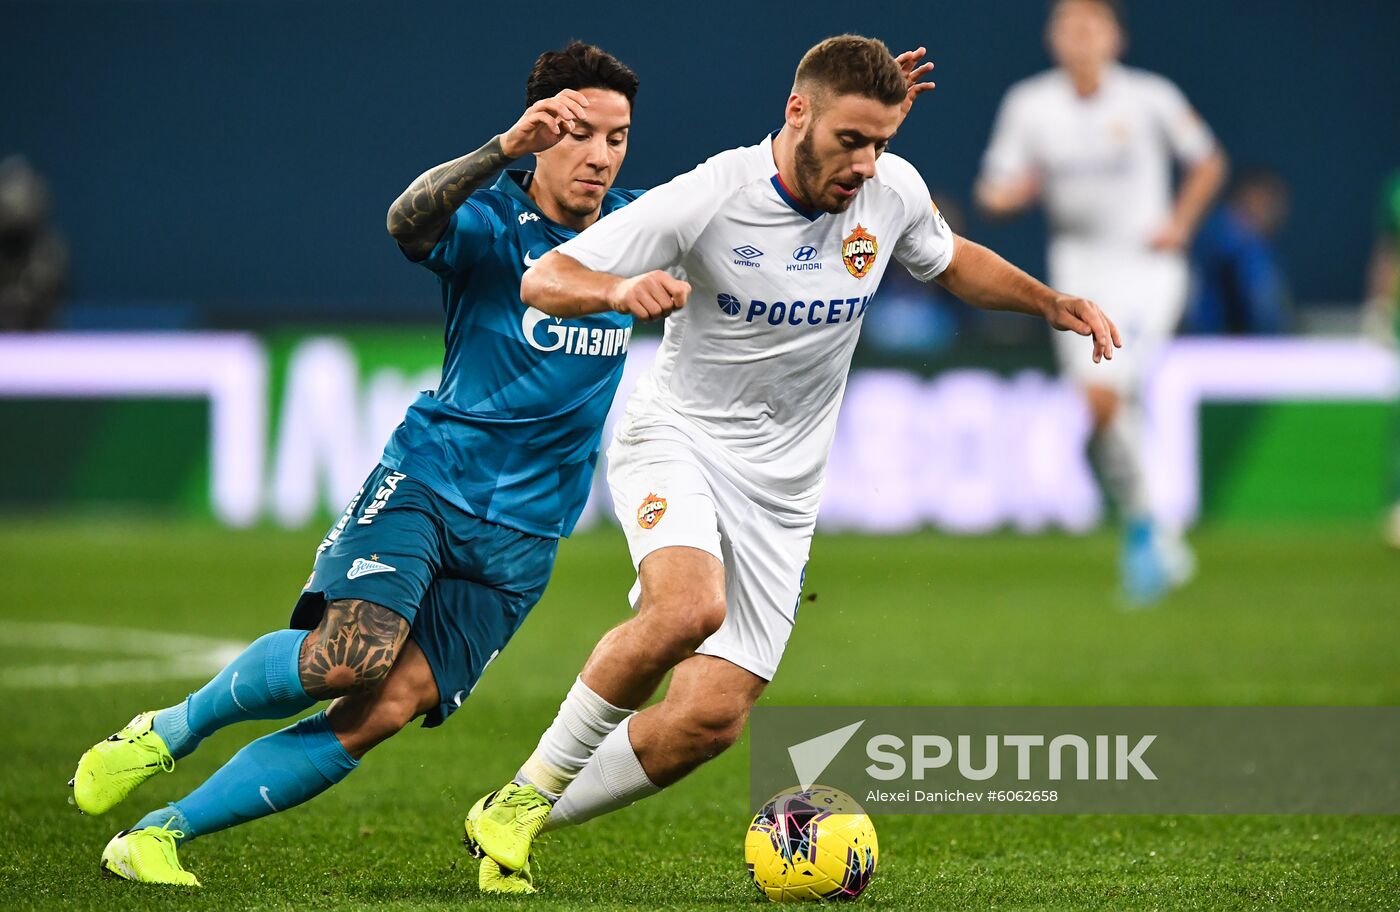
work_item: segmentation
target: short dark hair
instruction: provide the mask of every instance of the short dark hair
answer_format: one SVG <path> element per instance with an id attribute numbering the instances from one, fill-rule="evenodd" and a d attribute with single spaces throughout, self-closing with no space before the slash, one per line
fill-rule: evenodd
<path id="1" fill-rule="evenodd" d="M 828 38 L 810 49 L 798 64 L 793 87 L 817 86 L 835 95 L 860 95 L 890 105 L 902 103 L 909 89 L 905 77 L 885 44 L 880 40 L 850 34 Z"/>
<path id="2" fill-rule="evenodd" d="M 1238 170 L 1231 184 L 1230 196 L 1237 196 L 1250 190 L 1262 190 L 1278 195 L 1287 195 L 1289 191 L 1288 183 L 1279 171 L 1266 165 L 1248 165 Z"/>
<path id="3" fill-rule="evenodd" d="M 632 105 L 639 86 L 639 80 L 632 70 L 615 57 L 596 46 L 575 40 L 562 49 L 544 52 L 536 61 L 527 81 L 527 106 L 555 95 L 565 89 L 601 88 L 618 92 Z"/>
<path id="4" fill-rule="evenodd" d="M 1126 28 L 1126 23 L 1124 7 L 1122 0 L 1079 0 L 1079 2 L 1093 2 L 1105 9 L 1113 18 L 1121 29 Z M 1072 0 L 1050 0 L 1049 11 L 1052 15 L 1061 4 Z"/>

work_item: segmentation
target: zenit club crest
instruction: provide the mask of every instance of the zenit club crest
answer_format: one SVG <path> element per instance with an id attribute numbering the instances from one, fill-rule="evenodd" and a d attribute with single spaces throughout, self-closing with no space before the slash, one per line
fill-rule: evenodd
<path id="1" fill-rule="evenodd" d="M 863 278 L 869 271 L 876 259 L 878 248 L 876 237 L 858 224 L 852 233 L 843 240 L 841 251 L 843 261 L 848 272 L 857 279 Z"/>
<path id="2" fill-rule="evenodd" d="M 653 493 L 647 495 L 638 510 L 637 518 L 640 526 L 645 529 L 653 529 L 664 515 L 667 508 L 667 501 Z"/>

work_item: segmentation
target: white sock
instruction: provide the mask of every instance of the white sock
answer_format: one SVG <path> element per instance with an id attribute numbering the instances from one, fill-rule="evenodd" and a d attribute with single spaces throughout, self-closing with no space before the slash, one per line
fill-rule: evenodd
<path id="1" fill-rule="evenodd" d="M 546 831 L 579 824 L 593 818 L 625 807 L 660 790 L 648 777 L 632 746 L 628 732 L 630 717 L 622 722 L 602 743 L 592 759 L 556 802 L 544 827 Z"/>
<path id="2" fill-rule="evenodd" d="M 542 737 L 534 752 L 517 773 L 516 781 L 530 784 L 551 799 L 557 799 L 588 763 L 600 745 L 634 710 L 613 706 L 585 685 L 580 676 L 574 683 L 562 704 L 555 719 Z"/>
<path id="3" fill-rule="evenodd" d="M 1098 436 L 1097 448 L 1106 484 L 1123 517 L 1129 519 L 1150 517 L 1151 507 L 1144 466 L 1143 435 L 1143 420 L 1137 403 L 1124 399 L 1113 420 Z"/>

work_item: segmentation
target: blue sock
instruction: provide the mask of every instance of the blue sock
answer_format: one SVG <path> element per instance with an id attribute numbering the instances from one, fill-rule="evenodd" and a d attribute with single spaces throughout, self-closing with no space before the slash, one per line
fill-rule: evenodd
<path id="1" fill-rule="evenodd" d="M 349 775 L 360 763 L 348 754 L 330 728 L 324 711 L 248 744 L 190 795 L 141 819 L 140 825 L 163 825 L 173 816 L 177 819 L 173 827 L 184 832 L 184 841 L 294 807 L 316 796 Z"/>
<path id="2" fill-rule="evenodd" d="M 283 719 L 298 714 L 318 702 L 306 694 L 300 680 L 299 652 L 308 630 L 278 630 L 259 638 L 209 682 L 184 702 L 157 712 L 153 726 L 177 760 L 191 753 L 203 738 L 232 723 L 247 720 Z"/>
<path id="3" fill-rule="evenodd" d="M 185 835 L 177 838 L 177 843 L 181 843 L 189 837 L 190 830 L 188 822 L 180 811 L 172 805 L 168 805 L 148 814 L 136 823 L 131 829 L 138 830 L 151 826 L 162 827 L 169 825 L 171 829 Z"/>
<path id="4" fill-rule="evenodd" d="M 1137 515 L 1128 517 L 1125 523 L 1125 545 L 1130 548 L 1145 548 L 1151 543 L 1154 529 L 1154 523 L 1150 517 Z"/>

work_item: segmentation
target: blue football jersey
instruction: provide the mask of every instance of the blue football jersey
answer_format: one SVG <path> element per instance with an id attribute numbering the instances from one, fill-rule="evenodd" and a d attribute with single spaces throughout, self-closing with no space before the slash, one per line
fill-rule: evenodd
<path id="1" fill-rule="evenodd" d="M 547 219 L 527 195 L 531 172 L 507 171 L 490 188 L 477 191 L 454 214 L 441 240 L 421 263 L 439 276 L 445 313 L 445 356 L 439 389 L 421 393 L 387 443 L 381 462 L 426 484 L 443 497 L 479 518 L 548 538 L 569 535 L 585 503 L 598 456 L 603 425 L 619 382 L 632 330 L 632 317 L 611 312 L 563 321 L 522 304 L 519 291 L 523 273 L 549 250 L 578 234 Z M 602 215 L 631 202 L 642 192 L 612 189 L 603 200 Z"/>

